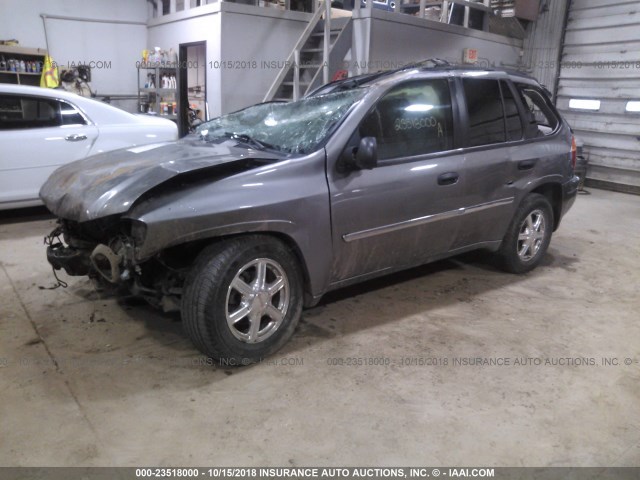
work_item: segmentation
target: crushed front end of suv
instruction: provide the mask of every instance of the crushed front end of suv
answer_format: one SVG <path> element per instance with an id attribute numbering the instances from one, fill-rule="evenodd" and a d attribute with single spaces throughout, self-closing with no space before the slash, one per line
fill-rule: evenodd
<path id="1" fill-rule="evenodd" d="M 212 358 L 239 365 L 257 361 L 279 349 L 292 336 L 304 306 L 314 306 L 326 291 L 479 248 L 490 251 L 506 272 L 527 273 L 539 264 L 561 219 L 575 200 L 578 182 L 574 174 L 576 154 L 571 129 L 552 104 L 545 90 L 533 79 L 515 73 L 438 65 L 434 68 L 416 66 L 395 71 L 354 77 L 329 84 L 298 102 L 260 104 L 204 123 L 196 133 L 179 141 L 142 146 L 91 157 L 59 168 L 44 185 L 39 196 L 58 218 L 58 226 L 48 237 L 47 259 L 54 268 L 124 288 L 163 309 L 180 309 L 186 334 L 200 351 Z"/>

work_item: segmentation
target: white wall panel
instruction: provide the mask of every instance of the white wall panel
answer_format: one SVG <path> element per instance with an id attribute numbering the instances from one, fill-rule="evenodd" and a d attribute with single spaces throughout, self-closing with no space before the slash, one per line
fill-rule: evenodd
<path id="1" fill-rule="evenodd" d="M 640 114 L 624 111 L 629 100 L 640 101 L 640 0 L 612 2 L 603 0 L 573 0 L 571 3 L 563 53 L 558 92 L 557 105 L 584 143 L 591 167 L 588 173 L 588 180 L 608 183 L 610 187 L 625 190 L 640 191 Z M 601 100 L 601 108 L 597 111 L 579 111 L 569 108 L 569 102 L 572 98 Z"/>
<path id="2" fill-rule="evenodd" d="M 378 70 L 435 57 L 444 59 L 454 63 L 461 63 L 463 59 L 464 48 L 474 48 L 478 49 L 478 66 L 493 67 L 512 67 L 518 64 L 522 47 L 522 40 L 502 36 L 495 34 L 418 18 L 407 15 L 401 15 L 376 9 L 369 10 L 365 9 L 361 11 L 363 19 L 371 18 L 369 34 L 369 50 L 367 60 L 370 66 L 369 71 L 373 72 Z"/>
<path id="3" fill-rule="evenodd" d="M 559 69 L 558 60 L 562 41 L 563 27 L 566 14 L 567 0 L 549 0 L 536 21 L 528 24 L 524 45 L 523 70 L 530 74 L 553 93 Z"/>
<path id="4" fill-rule="evenodd" d="M 0 0 L 0 39 L 17 39 L 23 47 L 44 49 L 48 47 L 53 59 L 64 69 L 71 63 L 93 63 L 91 86 L 97 93 L 134 95 L 137 91 L 137 78 L 136 63 L 146 45 L 147 6 L 145 0 Z M 136 101 L 113 103 L 123 108 L 135 111 Z M 47 37 L 41 15 L 46 15 Z M 77 20 L 64 20 L 56 17 L 67 17 Z M 116 22 L 130 22 L 125 24 Z"/>

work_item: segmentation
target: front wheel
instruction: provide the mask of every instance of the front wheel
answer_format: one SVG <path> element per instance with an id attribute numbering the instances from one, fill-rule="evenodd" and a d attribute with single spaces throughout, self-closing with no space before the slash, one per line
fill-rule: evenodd
<path id="1" fill-rule="evenodd" d="M 225 365 L 245 365 L 256 362 L 279 349 L 291 336 L 301 316 L 303 297 L 302 277 L 296 257 L 283 243 L 271 237 L 255 235 L 228 240 L 205 249 L 198 257 L 185 283 L 182 304 L 182 317 L 186 333 L 201 352 Z"/>
<path id="2" fill-rule="evenodd" d="M 516 212 L 497 254 L 498 259 L 502 268 L 511 273 L 525 273 L 532 270 L 538 266 L 545 254 L 549 245 L 552 233 L 554 221 L 552 208 L 547 198 L 539 194 L 530 194 L 524 200 Z"/>

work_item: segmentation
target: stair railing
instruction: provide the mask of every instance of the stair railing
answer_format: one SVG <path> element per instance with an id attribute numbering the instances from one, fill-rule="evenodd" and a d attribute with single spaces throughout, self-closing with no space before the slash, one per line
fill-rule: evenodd
<path id="1" fill-rule="evenodd" d="M 270 101 L 275 95 L 291 67 L 295 61 L 296 50 L 299 56 L 300 51 L 311 35 L 312 34 L 325 11 L 322 7 L 327 0 L 321 0 L 316 11 L 298 40 L 283 67 L 278 74 L 264 97 L 263 101 Z M 298 70 L 298 83 L 299 81 L 299 67 Z M 299 66 L 299 61 L 294 64 Z M 294 73 L 294 83 L 295 81 L 295 70 Z"/>

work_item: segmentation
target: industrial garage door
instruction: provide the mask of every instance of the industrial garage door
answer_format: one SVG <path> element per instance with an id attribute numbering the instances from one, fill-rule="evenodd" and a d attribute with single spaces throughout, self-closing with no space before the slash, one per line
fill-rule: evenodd
<path id="1" fill-rule="evenodd" d="M 557 100 L 557 105 L 585 145 L 585 151 L 589 159 L 588 184 L 603 186 L 619 190 L 640 192 L 640 0 L 631 1 L 591 0 L 573 0 L 570 5 L 569 18 L 564 41 Z"/>

